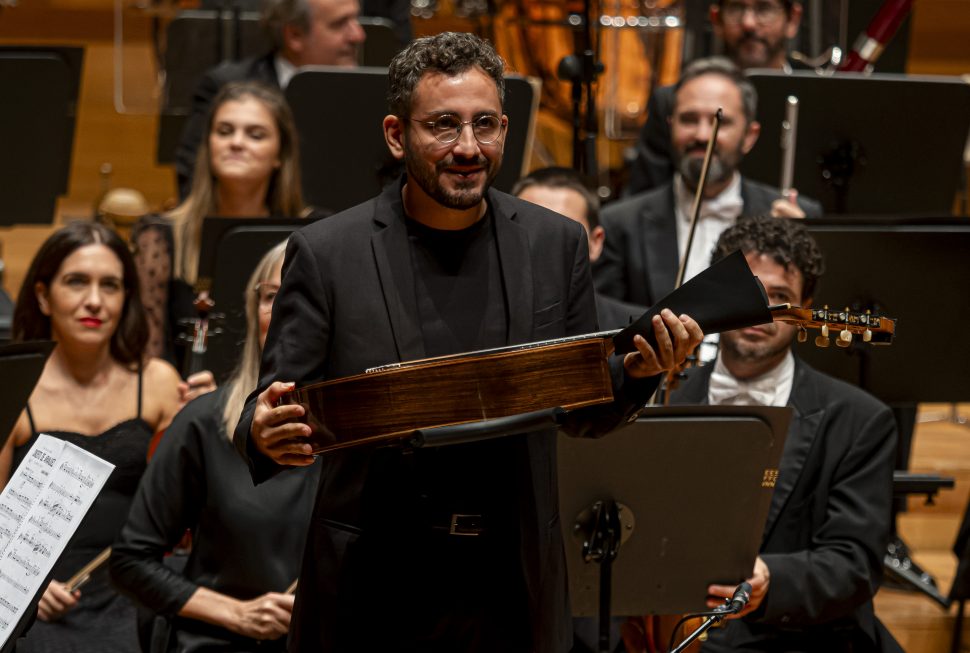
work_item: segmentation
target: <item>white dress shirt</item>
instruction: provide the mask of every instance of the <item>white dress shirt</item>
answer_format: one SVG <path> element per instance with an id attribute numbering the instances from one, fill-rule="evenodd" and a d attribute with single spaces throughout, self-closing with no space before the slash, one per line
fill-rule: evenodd
<path id="1" fill-rule="evenodd" d="M 790 349 L 782 362 L 764 375 L 746 380 L 739 380 L 729 372 L 719 356 L 715 362 L 710 381 L 708 393 L 708 402 L 712 405 L 755 405 L 780 407 L 787 405 L 792 389 L 795 365 Z"/>
<path id="2" fill-rule="evenodd" d="M 702 200 L 700 212 L 684 278 L 685 282 L 709 267 L 712 253 L 719 237 L 724 230 L 734 225 L 743 208 L 741 193 L 741 177 L 739 173 L 735 173 L 728 187 L 714 198 Z M 687 246 L 694 198 L 694 194 L 687 189 L 679 174 L 674 177 L 675 210 L 679 260 L 683 261 Z"/>
<path id="3" fill-rule="evenodd" d="M 284 92 L 293 76 L 298 72 L 298 68 L 287 59 L 280 54 L 276 54 L 274 58 L 274 65 L 280 89 Z"/>

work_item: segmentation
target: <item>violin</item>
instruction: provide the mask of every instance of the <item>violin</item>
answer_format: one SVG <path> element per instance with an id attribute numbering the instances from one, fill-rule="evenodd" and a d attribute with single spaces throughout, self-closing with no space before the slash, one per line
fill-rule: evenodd
<path id="1" fill-rule="evenodd" d="M 183 378 L 187 378 L 206 369 L 205 357 L 208 347 L 208 341 L 211 336 L 216 336 L 222 333 L 222 329 L 214 325 L 217 321 L 222 319 L 223 315 L 214 313 L 215 302 L 209 297 L 208 292 L 203 290 L 197 296 L 193 304 L 197 314 L 196 318 L 184 319 L 179 322 L 186 330 L 180 335 L 180 340 L 188 345 L 183 364 Z"/>

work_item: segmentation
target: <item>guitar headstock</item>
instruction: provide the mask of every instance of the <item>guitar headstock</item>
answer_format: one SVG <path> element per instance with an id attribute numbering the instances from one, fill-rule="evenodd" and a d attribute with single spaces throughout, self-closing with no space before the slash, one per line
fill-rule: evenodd
<path id="1" fill-rule="evenodd" d="M 830 334 L 834 334 L 837 347 L 848 347 L 856 336 L 860 336 L 862 341 L 874 345 L 887 345 L 892 343 L 895 332 L 895 319 L 866 312 L 851 311 L 847 308 L 843 310 L 831 310 L 827 305 L 820 308 L 805 308 L 793 306 L 789 303 L 769 307 L 774 320 L 794 324 L 799 327 L 798 338 L 799 342 L 806 342 L 808 334 L 807 329 L 817 329 L 821 332 L 815 339 L 815 344 L 820 347 L 828 347 L 830 343 Z"/>

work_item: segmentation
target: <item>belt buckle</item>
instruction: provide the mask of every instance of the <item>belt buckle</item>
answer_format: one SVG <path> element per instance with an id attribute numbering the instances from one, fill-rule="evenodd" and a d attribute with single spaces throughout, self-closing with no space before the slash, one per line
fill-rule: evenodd
<path id="1" fill-rule="evenodd" d="M 482 515 L 478 514 L 452 514 L 450 522 L 449 535 L 478 537 L 484 531 L 481 521 Z"/>

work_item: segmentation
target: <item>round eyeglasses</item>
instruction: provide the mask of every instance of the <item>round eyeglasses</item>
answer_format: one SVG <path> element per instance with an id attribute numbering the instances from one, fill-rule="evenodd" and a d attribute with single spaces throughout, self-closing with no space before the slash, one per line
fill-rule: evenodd
<path id="1" fill-rule="evenodd" d="M 462 130 L 465 125 L 471 125 L 474 136 L 479 143 L 485 145 L 495 143 L 500 137 L 504 127 L 501 120 L 493 115 L 483 115 L 469 121 L 461 121 L 459 117 L 451 114 L 444 114 L 431 121 L 427 121 L 409 118 L 412 121 L 428 126 L 436 140 L 444 144 L 450 144 L 459 139 Z"/>
<path id="2" fill-rule="evenodd" d="M 773 23 L 779 19 L 785 11 L 783 6 L 774 2 L 764 1 L 748 5 L 742 2 L 726 2 L 721 11 L 722 21 L 734 24 L 740 24 L 743 20 L 748 11 L 751 11 L 757 23 L 763 25 Z"/>

